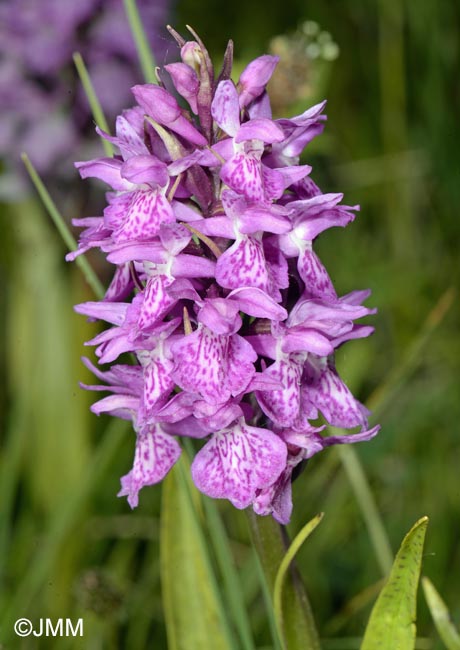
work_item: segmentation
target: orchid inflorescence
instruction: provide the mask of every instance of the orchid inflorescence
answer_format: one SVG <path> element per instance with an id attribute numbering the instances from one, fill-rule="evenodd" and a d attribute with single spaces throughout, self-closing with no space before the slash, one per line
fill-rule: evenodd
<path id="1" fill-rule="evenodd" d="M 84 363 L 105 384 L 83 387 L 110 393 L 91 407 L 96 414 L 106 413 L 132 421 L 137 436 L 133 468 L 121 481 L 120 496 L 127 496 L 131 507 L 137 506 L 139 489 L 161 481 L 181 455 L 180 437 L 207 440 L 196 453 L 190 470 L 196 487 L 210 497 L 229 499 L 238 509 L 252 506 L 255 512 L 288 523 L 292 508 L 291 486 L 293 469 L 328 445 L 369 440 L 380 427 L 367 428 L 368 410 L 354 398 L 336 372 L 333 351 L 348 340 L 368 336 L 374 328 L 354 321 L 376 311 L 362 306 L 370 291 L 354 291 L 339 298 L 326 270 L 312 248 L 317 235 L 331 227 L 348 225 L 358 207 L 341 205 L 342 194 L 323 194 L 309 176 L 312 167 L 298 163 L 303 148 L 324 129 L 324 102 L 291 119 L 273 119 L 266 87 L 279 58 L 264 54 L 247 65 L 236 84 L 231 79 L 233 43 L 227 47 L 221 72 L 216 80 L 208 52 L 198 36 L 189 28 L 195 40 L 187 41 L 170 29 L 180 48 L 181 62 L 167 64 L 157 83 L 132 87 L 137 106 L 123 112 L 116 120 L 116 137 L 97 131 L 118 148 L 119 156 L 75 163 L 82 177 L 98 177 L 111 187 L 103 216 L 77 219 L 75 225 L 83 228 L 78 250 L 66 256 L 70 260 L 96 246 L 117 269 L 103 300 L 76 305 L 77 312 L 113 325 L 87 343 L 96 346 L 99 363 L 113 365 L 103 372 L 86 358 Z M 357 434 L 323 437 L 320 413 L 328 424 L 347 429 L 361 427 Z M 113 363 L 124 353 L 131 353 L 134 363 Z M 181 104 L 167 88 L 172 84 L 181 98 Z"/>

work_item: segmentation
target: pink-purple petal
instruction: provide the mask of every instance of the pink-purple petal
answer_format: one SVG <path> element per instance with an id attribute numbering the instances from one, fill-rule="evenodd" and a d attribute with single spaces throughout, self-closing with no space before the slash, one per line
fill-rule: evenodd
<path id="1" fill-rule="evenodd" d="M 159 233 L 161 224 L 175 222 L 175 217 L 171 205 L 163 195 L 156 190 L 139 190 L 132 194 L 129 207 L 125 213 L 125 219 L 121 226 L 114 231 L 113 235 L 114 241 L 119 242 L 150 239 Z"/>
<path id="2" fill-rule="evenodd" d="M 211 108 L 211 113 L 213 118 L 220 128 L 230 136 L 235 136 L 239 129 L 240 125 L 238 94 L 234 84 L 231 80 L 220 81 L 215 93 Z"/>
<path id="3" fill-rule="evenodd" d="M 273 121 L 265 118 L 256 118 L 242 124 L 238 130 L 234 139 L 237 144 L 249 140 L 260 140 L 267 144 L 271 144 L 275 142 L 280 142 L 284 140 L 284 134 L 281 128 Z"/>
<path id="4" fill-rule="evenodd" d="M 121 489 L 117 496 L 127 496 L 129 505 L 134 509 L 138 504 L 138 493 L 143 487 L 153 485 L 161 481 L 177 461 L 181 453 L 181 448 L 174 438 L 162 430 L 161 425 L 157 424 L 144 429 L 137 434 L 136 446 L 133 467 L 129 473 L 121 478 Z"/>
<path id="5" fill-rule="evenodd" d="M 243 71 L 239 80 L 240 95 L 239 99 L 241 107 L 245 107 L 264 92 L 266 84 L 268 83 L 279 60 L 278 56 L 262 55 L 249 63 Z"/>
<path id="6" fill-rule="evenodd" d="M 115 158 L 101 158 L 84 162 L 76 162 L 75 165 L 83 179 L 88 178 L 97 178 L 105 182 L 116 190 L 126 190 L 132 187 L 130 182 L 122 178 L 121 173 L 122 162 Z"/>
<path id="7" fill-rule="evenodd" d="M 250 236 L 245 236 L 236 242 L 220 256 L 217 262 L 215 272 L 216 280 L 220 286 L 230 289 L 235 289 L 243 287 L 255 287 L 269 293 L 269 277 L 264 253 L 261 242 Z"/>
<path id="8" fill-rule="evenodd" d="M 368 411 L 359 401 L 355 399 L 351 392 L 341 379 L 330 362 L 319 360 L 313 363 L 309 362 L 305 363 L 303 378 L 302 380 L 308 391 L 309 398 L 322 413 L 328 422 L 333 426 L 347 428 L 352 428 L 358 425 L 362 426 L 366 424 Z"/>
<path id="9" fill-rule="evenodd" d="M 196 455 L 191 468 L 193 480 L 200 491 L 213 498 L 225 498 L 231 501 L 235 507 L 242 509 L 247 507 L 253 502 L 257 491 L 266 488 L 276 481 L 286 465 L 287 450 L 283 441 L 270 430 L 253 427 L 241 421 L 233 427 L 225 429 L 215 434 L 211 439 Z"/>
<path id="10" fill-rule="evenodd" d="M 121 168 L 121 176 L 134 184 L 150 183 L 164 187 L 168 184 L 169 180 L 168 168 L 165 163 L 150 155 L 137 155 L 124 162 Z"/>
<path id="11" fill-rule="evenodd" d="M 264 413 L 278 426 L 285 427 L 292 425 L 295 421 L 298 415 L 300 406 L 300 388 L 302 373 L 302 366 L 301 359 L 297 359 L 294 354 L 290 357 L 286 357 L 276 361 L 263 373 L 281 383 L 282 388 L 265 392 L 260 391 L 256 393 L 257 400 Z"/>

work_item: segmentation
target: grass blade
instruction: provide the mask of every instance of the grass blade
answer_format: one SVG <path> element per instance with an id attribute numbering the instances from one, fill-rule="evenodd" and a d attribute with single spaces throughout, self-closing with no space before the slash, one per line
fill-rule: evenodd
<path id="1" fill-rule="evenodd" d="M 98 127 L 107 133 L 110 133 L 108 125 L 100 103 L 96 94 L 86 66 L 80 53 L 78 52 L 73 54 L 73 60 L 79 76 L 95 121 Z M 113 157 L 114 153 L 114 149 L 112 143 L 102 138 L 101 138 L 104 150 L 107 156 Z"/>
<path id="2" fill-rule="evenodd" d="M 200 505 L 198 498 L 193 492 L 186 455 L 182 455 L 176 466 L 164 480 L 163 491 L 160 542 L 160 558 L 163 607 L 170 650 L 202 650 L 212 638 L 212 647 L 218 650 L 236 650 L 237 646 L 231 637 L 225 611 L 223 606 L 197 509 Z"/>
<path id="3" fill-rule="evenodd" d="M 58 554 L 61 546 L 77 520 L 86 501 L 112 461 L 126 433 L 126 422 L 122 420 L 113 420 L 105 431 L 103 439 L 94 453 L 79 490 L 72 490 L 66 497 L 62 499 L 60 507 L 56 510 L 50 522 L 47 534 L 22 581 L 16 589 L 8 604 L 8 608 L 2 617 L 0 628 L 5 631 L 5 635 L 12 632 L 12 622 L 17 618 L 18 612 L 26 612 L 29 605 L 37 596 L 39 590 L 46 578 Z M 3 641 L 9 640 L 4 637 Z"/>
<path id="4" fill-rule="evenodd" d="M 64 219 L 60 213 L 40 177 L 31 162 L 26 153 L 22 153 L 21 157 L 33 183 L 45 207 L 69 251 L 73 251 L 77 249 L 77 243 Z M 102 284 L 85 257 L 81 255 L 75 260 L 95 294 L 99 299 L 103 298 L 105 292 Z"/>
<path id="5" fill-rule="evenodd" d="M 137 50 L 142 71 L 146 82 L 149 83 L 156 83 L 155 72 L 156 64 L 146 36 L 135 0 L 124 0 L 124 5 L 130 26 Z"/>
<path id="6" fill-rule="evenodd" d="M 338 449 L 340 458 L 354 493 L 362 514 L 375 552 L 376 558 L 381 570 L 383 577 L 389 574 L 393 561 L 393 555 L 387 534 L 373 494 L 358 455 L 356 451 L 349 445 L 341 445 Z"/>
<path id="7" fill-rule="evenodd" d="M 301 647 L 295 644 L 296 642 L 297 632 L 286 618 L 286 613 L 294 609 L 295 605 L 289 596 L 289 592 L 283 593 L 283 588 L 288 572 L 289 567 L 298 551 L 301 547 L 306 539 L 311 534 L 321 521 L 323 517 L 323 513 L 317 515 L 304 526 L 292 542 L 282 560 L 276 575 L 273 593 L 273 605 L 276 619 L 280 632 L 280 636 L 285 639 L 287 648 L 291 648 L 291 638 L 293 642 L 292 647 Z M 308 633 L 304 635 L 304 640 L 309 640 L 312 645 L 304 646 L 312 649 L 320 646 L 316 636 L 316 630 L 312 615 L 309 620 L 302 621 L 303 624 L 312 628 Z"/>
<path id="8" fill-rule="evenodd" d="M 422 585 L 426 601 L 437 630 L 443 642 L 448 650 L 460 650 L 460 636 L 451 619 L 448 608 L 432 583 L 427 577 L 422 577 Z"/>

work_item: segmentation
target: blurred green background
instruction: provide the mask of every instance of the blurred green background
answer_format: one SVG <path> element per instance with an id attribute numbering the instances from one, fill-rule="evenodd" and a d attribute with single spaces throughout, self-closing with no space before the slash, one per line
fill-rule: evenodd
<path id="1" fill-rule="evenodd" d="M 275 46 L 291 61 L 272 84 L 280 96 L 279 110 L 292 115 L 326 96 L 328 121 L 324 134 L 308 148 L 304 159 L 314 166 L 312 176 L 324 191 L 344 191 L 346 204 L 360 203 L 362 209 L 354 225 L 325 232 L 316 245 L 340 295 L 357 288 L 372 288 L 371 304 L 378 307 L 373 338 L 348 344 L 338 355 L 338 369 L 358 396 L 371 404 L 383 429 L 375 441 L 356 447 L 380 510 L 394 551 L 413 522 L 424 514 L 430 517 L 423 567 L 450 606 L 454 619 L 460 621 L 460 347 L 458 325 L 460 167 L 458 125 L 460 110 L 459 55 L 460 5 L 452 0 L 329 0 L 252 3 L 179 0 L 170 21 L 180 33 L 192 24 L 218 61 L 230 36 L 235 42 L 236 69 Z M 14 205 L 1 205 L 1 362 L 0 551 L 0 609 L 4 626 L 20 616 L 85 618 L 85 639 L 60 639 L 58 648 L 166 648 L 159 576 L 159 521 L 161 486 L 142 490 L 139 508 L 131 513 L 125 501 L 116 498 L 120 477 L 131 468 L 135 434 L 120 423 L 87 412 L 93 397 L 79 389 L 78 382 L 90 379 L 79 359 L 95 327 L 73 313 L 72 304 L 93 298 L 76 266 L 64 263 L 65 248 L 39 203 L 30 197 Z M 305 578 L 325 648 L 356 648 L 372 603 L 371 595 L 357 602 L 351 599 L 379 581 L 381 573 L 359 508 L 337 450 L 328 450 L 312 459 L 294 486 L 293 536 L 316 512 L 325 511 L 325 520 L 299 553 L 299 568 Z M 230 533 L 235 562 L 240 569 L 258 647 L 271 647 L 245 516 L 224 502 L 218 505 Z M 442 648 L 424 602 L 420 596 L 418 633 L 422 648 Z M 3 647 L 34 649 L 51 647 L 49 640 L 36 638 Z M 333 41 L 340 53 L 329 62 L 321 54 L 321 46 Z M 68 216 L 84 216 L 74 204 L 64 205 Z M 304 21 L 311 21 L 301 36 Z"/>

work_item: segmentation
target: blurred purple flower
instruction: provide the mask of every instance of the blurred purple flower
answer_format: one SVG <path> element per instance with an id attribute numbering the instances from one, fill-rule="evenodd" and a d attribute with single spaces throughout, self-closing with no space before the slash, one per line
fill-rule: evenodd
<path id="1" fill-rule="evenodd" d="M 0 129 L 0 156 L 5 166 L 5 176 L 0 183 L 0 195 L 12 198 L 22 189 L 19 154 L 25 150 L 40 173 L 57 175 L 61 169 L 68 169 L 69 165 L 56 165 L 65 161 L 70 161 L 76 149 L 88 148 L 87 128 L 91 118 L 86 98 L 74 71 L 72 58 L 73 52 L 80 51 L 87 65 L 93 84 L 104 111 L 111 121 L 130 100 L 129 88 L 141 78 L 135 45 L 127 23 L 122 0 L 81 0 L 74 2 L 59 0 L 4 0 L 0 5 L 0 104 L 2 112 L 2 123 Z M 167 42 L 162 36 L 162 26 L 166 23 L 170 5 L 169 0 L 157 2 L 138 0 L 139 12 L 158 63 L 165 63 Z"/>
<path id="2" fill-rule="evenodd" d="M 193 459 L 191 471 L 196 486 L 208 496 L 229 499 L 238 509 L 252 506 L 257 513 L 288 523 L 292 508 L 291 486 L 293 469 L 329 445 L 371 440 L 380 426 L 368 427 L 369 412 L 352 394 L 337 372 L 334 362 L 335 350 L 347 341 L 368 336 L 374 328 L 355 322 L 376 312 L 362 305 L 370 292 L 357 290 L 339 298 L 326 270 L 313 249 L 317 235 L 334 226 L 344 227 L 353 220 L 358 207 L 341 205 L 342 194 L 324 194 L 309 177 L 311 166 L 298 164 L 302 148 L 324 128 L 323 103 L 290 120 L 272 120 L 266 86 L 276 64 L 276 57 L 261 56 L 246 67 L 237 84 L 230 80 L 231 46 L 227 50 L 220 79 L 216 83 L 209 56 L 201 41 L 186 42 L 176 33 L 183 62 L 167 65 L 175 89 L 190 105 L 193 116 L 163 87 L 149 84 L 131 89 L 139 105 L 117 117 L 116 137 L 105 136 L 118 147 L 120 155 L 76 163 L 82 177 L 96 177 L 110 187 L 103 216 L 74 220 L 83 229 L 78 250 L 66 256 L 70 261 L 94 246 L 101 249 L 117 270 L 104 299 L 75 306 L 78 312 L 113 325 L 87 343 L 95 346 L 99 362 L 112 364 L 126 351 L 137 358 L 133 366 L 115 364 L 105 373 L 85 361 L 104 385 L 85 387 L 110 394 L 95 403 L 91 410 L 132 420 L 137 439 L 133 469 L 122 479 L 122 491 L 132 507 L 137 506 L 139 489 L 160 481 L 179 458 L 182 435 L 207 440 Z M 325 425 L 318 418 L 332 426 L 359 430 L 348 435 L 322 436 Z"/>

